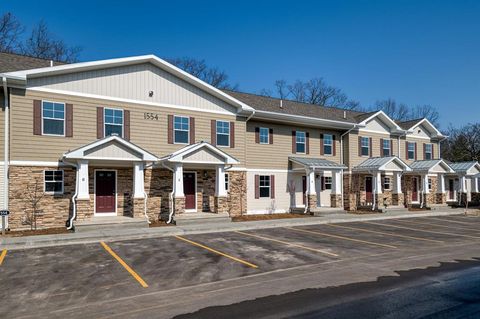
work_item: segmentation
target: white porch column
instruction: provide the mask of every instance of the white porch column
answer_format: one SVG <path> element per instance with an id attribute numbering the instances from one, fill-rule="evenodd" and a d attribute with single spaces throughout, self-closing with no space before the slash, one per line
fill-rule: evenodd
<path id="1" fill-rule="evenodd" d="M 477 179 L 476 177 L 472 179 L 472 184 L 473 182 L 472 188 L 472 192 L 477 193 L 479 192 L 478 177 Z"/>
<path id="2" fill-rule="evenodd" d="M 441 193 L 442 194 L 446 192 L 445 185 L 445 178 L 443 174 L 438 174 L 437 177 L 438 182 L 438 186 L 437 193 Z"/>
<path id="3" fill-rule="evenodd" d="M 220 197 L 225 197 L 227 196 L 227 192 L 225 188 L 225 170 L 224 165 L 217 165 L 216 168 L 216 179 L 215 192 L 215 196 Z"/>
<path id="4" fill-rule="evenodd" d="M 428 175 L 423 175 L 422 178 L 423 178 L 422 183 L 423 181 L 423 188 L 424 194 L 428 194 L 430 193 L 428 182 Z"/>
<path id="5" fill-rule="evenodd" d="M 375 190 L 375 194 L 382 194 L 382 181 L 381 172 L 377 172 L 375 176 L 375 181 L 376 185 Z"/>
<path id="6" fill-rule="evenodd" d="M 180 198 L 184 197 L 183 176 L 183 166 L 181 163 L 177 163 L 174 167 L 173 182 L 173 194 L 175 198 Z"/>
<path id="7" fill-rule="evenodd" d="M 143 198 L 145 197 L 144 190 L 144 164 L 142 163 L 134 163 L 133 171 L 134 187 L 134 198 Z"/>
<path id="8" fill-rule="evenodd" d="M 402 193 L 401 182 L 402 173 L 400 172 L 396 172 L 394 173 L 395 181 L 393 193 L 400 194 Z"/>
<path id="9" fill-rule="evenodd" d="M 78 196 L 77 198 L 81 200 L 85 200 L 90 199 L 89 192 L 89 182 L 88 165 L 88 161 L 86 160 L 79 160 L 78 163 Z"/>
<path id="10" fill-rule="evenodd" d="M 306 171 L 307 185 L 307 195 L 316 195 L 315 175 L 315 171 L 313 170 L 308 170 Z"/>
<path id="11" fill-rule="evenodd" d="M 333 181 L 332 190 L 332 194 L 336 194 L 338 195 L 342 194 L 342 182 L 341 171 L 339 170 L 336 170 L 332 171 L 332 183 Z"/>
<path id="12" fill-rule="evenodd" d="M 459 184 L 460 182 L 459 189 L 461 193 L 465 193 L 467 192 L 466 187 L 466 178 L 465 176 L 461 176 L 459 179 Z"/>

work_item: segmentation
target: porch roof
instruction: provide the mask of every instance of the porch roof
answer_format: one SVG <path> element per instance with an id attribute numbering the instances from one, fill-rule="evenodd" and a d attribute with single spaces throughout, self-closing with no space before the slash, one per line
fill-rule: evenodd
<path id="1" fill-rule="evenodd" d="M 434 160 L 421 160 L 415 161 L 409 165 L 411 167 L 413 172 L 434 173 L 454 173 L 454 170 L 442 159 L 438 159 Z"/>
<path id="2" fill-rule="evenodd" d="M 204 141 L 202 141 L 197 143 L 186 146 L 170 154 L 159 159 L 160 162 L 186 163 L 203 164 L 224 164 L 231 165 L 240 163 L 237 159 L 209 143 Z"/>
<path id="3" fill-rule="evenodd" d="M 468 174 L 468 173 L 472 168 L 477 167 L 478 170 L 480 170 L 480 165 L 478 162 L 474 161 L 469 161 L 465 162 L 456 162 L 450 163 L 450 167 L 456 172 L 454 173 L 463 174 Z"/>
<path id="4" fill-rule="evenodd" d="M 396 156 L 391 156 L 389 157 L 375 157 L 369 158 L 357 166 L 351 170 L 357 172 L 366 171 L 404 171 L 408 172 L 412 170 L 406 163 Z"/>
<path id="5" fill-rule="evenodd" d="M 316 158 L 294 157 L 289 157 L 290 161 L 303 166 L 307 168 L 332 169 L 347 169 L 347 167 L 346 166 L 326 159 Z"/>

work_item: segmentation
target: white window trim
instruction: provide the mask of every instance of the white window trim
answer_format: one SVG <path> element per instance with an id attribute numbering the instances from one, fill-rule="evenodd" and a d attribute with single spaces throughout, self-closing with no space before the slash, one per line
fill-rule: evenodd
<path id="1" fill-rule="evenodd" d="M 334 144 L 333 134 L 324 134 L 323 150 L 323 154 L 327 156 L 333 156 L 333 152 Z M 325 136 L 330 136 L 330 138 L 331 144 L 327 145 L 326 143 L 325 145 Z M 325 146 L 330 146 L 331 148 L 331 149 L 330 153 L 326 153 L 325 150 Z"/>
<path id="2" fill-rule="evenodd" d="M 265 145 L 270 144 L 270 129 L 266 127 L 260 127 L 259 130 L 259 144 L 261 144 Z M 267 142 L 262 142 L 261 135 L 261 133 L 262 129 L 267 130 Z"/>
<path id="3" fill-rule="evenodd" d="M 388 176 L 384 177 L 383 178 L 383 189 L 388 191 L 392 190 L 392 181 L 391 177 L 386 177 Z M 388 178 L 388 186 L 389 184 L 388 188 L 384 186 L 387 184 L 386 181 Z"/>
<path id="4" fill-rule="evenodd" d="M 390 153 L 392 153 L 392 140 L 390 139 L 385 139 L 383 140 L 382 151 L 382 152 L 385 157 L 385 150 L 388 150 L 389 155 L 387 156 L 394 156 Z M 388 149 L 386 148 L 385 147 L 385 142 L 388 142 Z"/>
<path id="5" fill-rule="evenodd" d="M 229 121 L 227 121 L 217 120 L 215 124 L 216 135 L 217 147 L 230 147 L 230 142 L 231 126 Z M 218 132 L 218 123 L 227 123 L 229 132 L 228 134 Z M 226 145 L 219 145 L 218 142 L 218 135 L 227 135 L 228 137 L 227 142 L 228 140 L 228 144 Z M 189 124 L 189 130 L 190 128 L 190 122 Z"/>
<path id="6" fill-rule="evenodd" d="M 324 180 L 325 190 L 332 190 L 333 184 L 333 178 L 330 176 L 324 176 Z M 327 185 L 330 185 L 330 188 L 327 188 Z M 326 181 L 329 180 L 329 182 Z"/>
<path id="7" fill-rule="evenodd" d="M 104 132 L 103 136 L 106 137 L 106 126 L 107 124 L 110 125 L 119 126 L 119 124 L 118 124 L 106 123 L 105 119 L 106 115 L 105 114 L 107 109 L 112 110 L 120 110 L 122 113 L 122 125 L 121 123 L 122 129 L 122 134 L 121 138 L 124 138 L 124 127 L 125 121 L 124 114 L 124 110 L 120 108 L 118 108 L 104 107 L 103 114 L 103 119 L 104 117 L 103 123 L 104 121 L 103 126 Z"/>
<path id="8" fill-rule="evenodd" d="M 416 142 L 408 142 L 407 149 L 407 159 L 410 160 L 415 160 L 416 156 L 416 153 L 415 148 Z M 409 149 L 410 145 L 413 145 L 413 156 L 414 157 L 410 158 L 409 154 L 411 151 Z"/>
<path id="9" fill-rule="evenodd" d="M 431 191 L 433 188 L 433 182 L 432 178 L 428 178 L 427 182 L 428 186 L 428 190 Z"/>
<path id="10" fill-rule="evenodd" d="M 430 159 L 433 159 L 433 144 L 429 143 L 424 144 L 426 145 L 425 148 L 425 154 L 424 153 L 425 158 L 424 158 L 426 161 L 427 157 L 426 155 L 429 154 L 430 154 Z M 431 147 L 430 152 L 427 151 L 427 146 L 430 146 Z"/>
<path id="11" fill-rule="evenodd" d="M 41 103 L 41 122 L 42 136 L 50 136 L 65 137 L 66 135 L 66 103 L 62 102 L 57 102 L 46 100 L 42 100 Z M 63 104 L 64 108 L 63 130 L 63 134 L 50 134 L 44 133 L 44 125 L 43 106 L 44 102 L 56 104 Z M 58 121 L 60 119 L 46 118 L 49 119 L 56 120 Z"/>
<path id="12" fill-rule="evenodd" d="M 230 185 L 230 178 L 228 173 L 226 173 L 224 174 L 225 178 L 224 183 L 225 185 L 225 189 L 228 193 Z"/>
<path id="13" fill-rule="evenodd" d="M 187 116 L 178 115 L 174 115 L 173 118 L 173 140 L 174 144 L 185 145 L 191 144 L 190 143 L 190 133 L 191 127 L 190 118 Z M 177 142 L 175 136 L 175 131 L 180 131 L 184 132 L 186 130 L 176 130 L 175 127 L 175 118 L 187 118 L 188 122 L 187 138 L 187 142 L 186 143 L 182 142 Z"/>
<path id="14" fill-rule="evenodd" d="M 296 154 L 306 154 L 306 136 L 306 131 L 296 131 L 295 136 L 295 148 Z M 304 141 L 303 143 L 299 142 L 298 141 L 298 133 L 303 133 L 304 135 Z M 298 149 L 297 146 L 299 144 L 303 144 L 304 146 L 304 152 L 298 152 L 297 149 Z"/>
<path id="15" fill-rule="evenodd" d="M 266 198 L 271 198 L 271 176 L 269 175 L 259 175 L 259 194 L 259 199 Z M 261 177 L 268 177 L 269 183 L 269 185 L 267 186 L 261 186 Z M 268 196 L 261 196 L 261 192 L 260 190 L 263 188 L 268 188 Z"/>
<path id="16" fill-rule="evenodd" d="M 370 146 L 371 148 L 370 142 L 370 138 L 368 137 L 361 137 L 361 143 L 360 147 L 361 147 L 360 153 L 362 157 L 370 157 Z M 365 147 L 368 149 L 367 153 L 368 153 L 367 155 L 363 155 L 363 148 L 364 150 L 365 146 L 363 146 L 363 140 L 366 139 L 367 141 L 368 146 Z"/>
<path id="17" fill-rule="evenodd" d="M 44 170 L 43 173 L 43 178 L 44 176 L 43 183 L 43 192 L 48 195 L 57 195 L 64 194 L 64 170 L 57 170 L 53 169 L 51 170 Z M 45 187 L 47 182 L 45 178 L 45 173 L 48 171 L 48 172 L 53 171 L 53 172 L 60 171 L 62 172 L 62 179 L 61 184 L 62 182 L 62 187 L 60 192 L 54 192 L 56 191 L 50 192 L 52 191 L 46 191 L 46 187 Z M 54 181 L 50 181 L 48 182 L 55 183 Z"/>

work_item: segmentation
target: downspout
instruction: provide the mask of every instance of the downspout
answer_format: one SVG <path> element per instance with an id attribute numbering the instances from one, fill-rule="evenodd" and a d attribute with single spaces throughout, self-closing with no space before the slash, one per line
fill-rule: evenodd
<path id="1" fill-rule="evenodd" d="M 345 165 L 343 144 L 343 140 L 344 136 L 351 132 L 353 130 L 357 128 L 357 124 L 353 124 L 355 125 L 350 129 L 344 133 L 340 136 L 340 152 L 341 152 L 340 156 L 341 164 L 344 165 Z M 342 206 L 344 209 L 344 171 L 342 168 L 341 173 L 341 200 Z"/>
<path id="2" fill-rule="evenodd" d="M 7 78 L 3 76 L 2 83 L 3 81 L 4 101 L 4 106 L 5 110 L 4 119 L 4 186 L 4 209 L 8 210 L 9 204 L 9 195 L 8 197 L 9 189 L 9 141 L 9 98 L 7 82 Z"/>
<path id="3" fill-rule="evenodd" d="M 422 185 L 421 196 L 420 204 L 420 208 L 423 208 L 424 203 L 425 189 L 425 181 L 426 183 L 425 178 L 427 176 L 422 176 L 422 180 L 421 181 Z"/>
<path id="4" fill-rule="evenodd" d="M 246 122 L 247 122 L 254 116 L 256 112 L 255 113 L 255 109 L 252 109 L 252 114 L 251 115 L 247 117 Z"/>
<path id="5" fill-rule="evenodd" d="M 174 187 L 173 185 L 175 176 L 173 176 L 172 183 L 172 192 L 169 194 L 169 198 L 171 202 L 171 206 L 169 214 L 169 218 L 167 222 L 167 224 L 170 224 L 172 221 L 173 216 L 174 212 L 174 200 L 173 202 Z M 174 170 L 166 165 L 165 164 L 162 160 L 161 164 L 162 166 L 163 167 L 167 169 L 173 173 L 173 175 L 175 175 Z"/>
<path id="6" fill-rule="evenodd" d="M 148 196 L 146 192 L 145 191 L 145 187 L 143 188 L 144 200 L 144 215 L 146 219 L 148 224 L 152 224 L 151 223 L 148 216 L 147 211 Z M 145 173 L 145 169 L 148 167 L 152 167 L 153 165 L 153 163 L 151 163 L 151 164 L 147 166 L 146 164 L 144 167 L 144 175 Z"/>
<path id="7" fill-rule="evenodd" d="M 75 163 L 68 162 L 64 160 L 62 160 L 63 163 L 68 164 L 76 168 L 76 173 L 75 192 L 71 199 L 72 203 L 72 215 L 68 222 L 67 230 L 70 230 L 74 228 L 73 221 L 75 220 L 76 216 L 76 200 L 78 195 L 79 179 L 79 172 L 78 165 Z"/>
<path id="8" fill-rule="evenodd" d="M 373 178 L 372 177 L 372 182 L 374 182 L 373 192 L 373 196 L 372 211 L 374 211 L 377 203 L 376 204 L 377 182 L 378 184 L 377 177 L 378 179 L 378 174 L 374 174 L 373 171 L 369 171 L 370 174 L 372 174 Z"/>

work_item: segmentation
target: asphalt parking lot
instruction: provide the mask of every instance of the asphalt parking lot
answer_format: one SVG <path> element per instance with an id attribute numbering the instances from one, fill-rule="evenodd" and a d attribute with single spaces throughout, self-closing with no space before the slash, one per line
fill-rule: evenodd
<path id="1" fill-rule="evenodd" d="M 475 241 L 480 241 L 480 217 L 450 216 L 400 219 L 305 226 L 168 237 L 127 241 L 122 241 L 20 250 L 2 251 L 0 255 L 0 308 L 3 317 L 38 317 L 41 312 L 49 317 L 63 317 L 62 309 L 77 309 L 80 318 L 82 305 L 92 304 L 100 300 L 121 299 L 157 291 L 166 291 L 220 281 L 313 264 L 324 264 L 352 260 L 367 256 L 384 256 L 396 251 L 408 256 L 418 247 L 437 247 Z"/>

